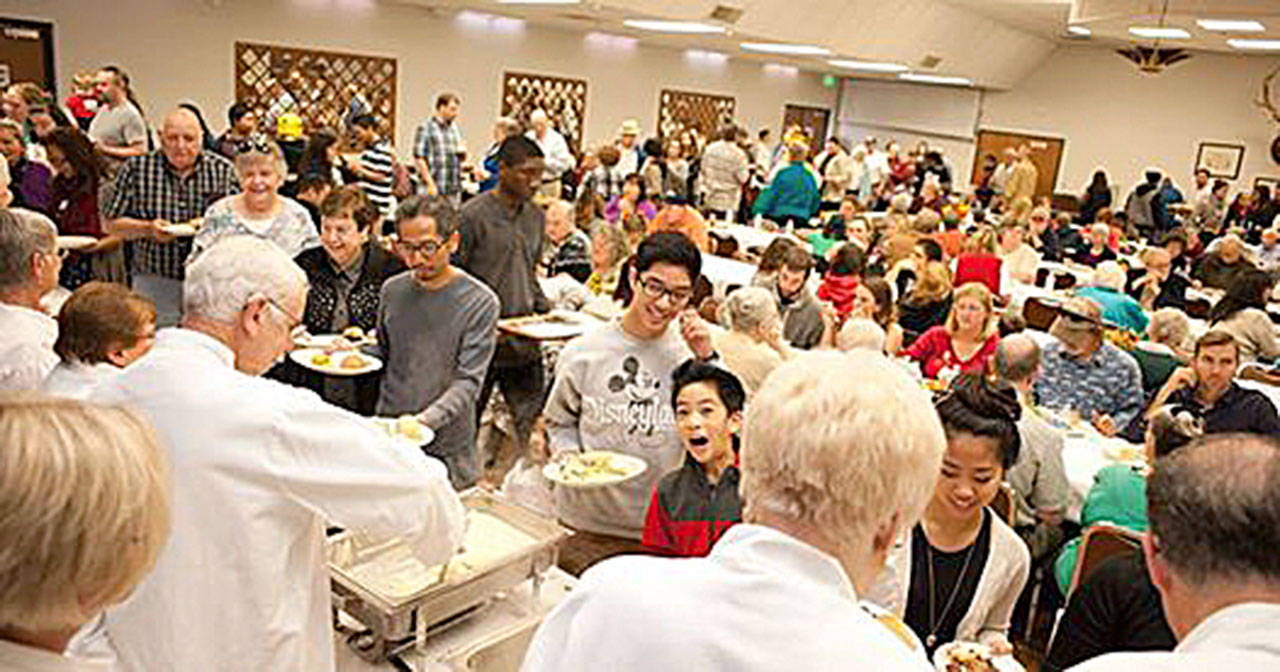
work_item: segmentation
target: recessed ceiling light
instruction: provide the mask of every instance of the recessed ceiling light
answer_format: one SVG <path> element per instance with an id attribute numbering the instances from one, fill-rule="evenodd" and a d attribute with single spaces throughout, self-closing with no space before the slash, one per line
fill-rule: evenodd
<path id="1" fill-rule="evenodd" d="M 1234 32 L 1262 32 L 1266 29 L 1263 24 L 1255 20 L 1200 19 L 1196 22 L 1201 28 L 1211 31 Z"/>
<path id="2" fill-rule="evenodd" d="M 1190 38 L 1190 33 L 1184 29 L 1172 27 L 1151 27 L 1135 26 L 1129 28 L 1128 31 L 1131 35 L 1142 38 L 1155 39 L 1186 39 Z"/>
<path id="3" fill-rule="evenodd" d="M 884 62 L 864 61 L 844 59 L 833 59 L 828 61 L 829 64 L 837 67 L 849 69 L 876 72 L 883 72 L 894 73 L 905 72 L 910 69 L 907 66 L 895 63 Z"/>
<path id="4" fill-rule="evenodd" d="M 1280 39 L 1228 39 L 1227 41 L 1230 46 L 1236 49 L 1247 50 L 1280 50 Z"/>
<path id="5" fill-rule="evenodd" d="M 623 21 L 624 25 L 633 28 L 658 32 L 682 33 L 691 34 L 723 34 L 727 30 L 722 26 L 696 22 L 680 21 L 652 20 L 642 20 L 630 19 Z"/>
<path id="6" fill-rule="evenodd" d="M 826 56 L 832 52 L 828 49 L 815 45 L 776 43 L 744 42 L 739 45 L 742 50 L 764 53 L 803 56 Z"/>
<path id="7" fill-rule="evenodd" d="M 904 80 L 921 83 L 967 86 L 971 85 L 972 81 L 968 78 L 963 77 L 904 72 L 898 75 L 899 78 Z"/>
<path id="8" fill-rule="evenodd" d="M 1077 25 L 1069 25 L 1066 30 L 1070 35 L 1080 37 L 1087 37 L 1091 36 L 1092 32 L 1089 28 Z"/>

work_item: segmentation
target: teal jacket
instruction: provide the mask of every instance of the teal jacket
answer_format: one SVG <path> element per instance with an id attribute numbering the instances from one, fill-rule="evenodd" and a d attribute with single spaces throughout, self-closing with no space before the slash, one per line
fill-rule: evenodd
<path id="1" fill-rule="evenodd" d="M 1146 478 L 1128 464 L 1112 464 L 1098 471 L 1093 484 L 1085 500 L 1081 513 L 1082 531 L 1093 525 L 1104 522 L 1119 526 L 1139 533 L 1146 532 L 1148 525 L 1146 506 Z M 1055 576 L 1062 593 L 1066 594 L 1076 565 L 1081 537 L 1077 537 L 1066 544 L 1055 562 Z"/>
<path id="2" fill-rule="evenodd" d="M 803 161 L 792 163 L 778 172 L 772 181 L 754 202 L 753 213 L 773 220 L 791 216 L 809 219 L 817 213 L 821 200 L 817 179 Z"/>
<path id="3" fill-rule="evenodd" d="M 1076 290 L 1075 295 L 1088 298 L 1098 303 L 1102 310 L 1101 316 L 1103 320 L 1134 332 L 1140 335 L 1145 333 L 1149 318 L 1139 303 L 1128 295 L 1108 288 L 1098 287 L 1087 287 Z"/>

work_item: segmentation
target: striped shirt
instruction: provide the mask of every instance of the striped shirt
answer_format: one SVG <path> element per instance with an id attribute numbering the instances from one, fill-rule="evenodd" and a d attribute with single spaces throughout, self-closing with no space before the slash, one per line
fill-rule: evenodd
<path id="1" fill-rule="evenodd" d="M 117 176 L 114 193 L 103 209 L 106 217 L 112 219 L 127 217 L 147 221 L 162 219 L 174 223 L 184 223 L 203 216 L 208 207 L 226 196 L 240 191 L 231 161 L 209 151 L 202 151 L 197 158 L 191 173 L 184 177 L 178 175 L 160 150 L 127 160 Z M 131 242 L 133 253 L 132 269 L 134 273 L 181 280 L 184 276 L 184 261 L 191 251 L 191 238 L 181 238 L 165 244 L 151 239 L 139 239 Z"/>
<path id="2" fill-rule="evenodd" d="M 384 220 L 392 217 L 395 201 L 392 191 L 393 187 L 395 158 L 391 146 L 383 140 L 372 145 L 362 152 L 359 159 L 360 165 L 365 171 L 376 173 L 377 178 L 373 179 L 362 176 L 358 183 L 370 201 L 379 210 Z"/>

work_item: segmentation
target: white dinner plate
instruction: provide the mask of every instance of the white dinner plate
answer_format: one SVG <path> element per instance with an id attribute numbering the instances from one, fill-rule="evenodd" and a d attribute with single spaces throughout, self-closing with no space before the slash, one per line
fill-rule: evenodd
<path id="1" fill-rule="evenodd" d="M 610 451 L 564 452 L 543 467 L 543 474 L 548 480 L 563 486 L 573 488 L 593 488 L 614 485 L 633 479 L 643 473 L 648 467 L 647 463 L 641 458 Z M 608 465 L 603 469 L 592 470 L 592 466 L 602 464 Z"/>
<path id="2" fill-rule="evenodd" d="M 434 431 L 411 416 L 403 416 L 413 423 L 413 427 L 408 434 L 399 425 L 401 418 L 379 417 L 372 419 L 378 426 L 392 436 L 402 438 L 421 446 L 426 446 L 434 440 Z"/>
<path id="3" fill-rule="evenodd" d="M 383 365 L 381 360 L 375 357 L 355 351 L 337 351 L 331 352 L 318 348 L 303 348 L 291 351 L 289 356 L 295 363 L 308 369 L 329 375 L 340 376 L 357 376 L 380 370 Z M 363 364 L 359 367 L 349 368 L 341 366 L 341 362 L 348 357 L 359 357 Z M 318 363 L 314 360 L 320 356 L 328 357 L 328 363 Z"/>
<path id="4" fill-rule="evenodd" d="M 983 644 L 972 642 L 950 642 L 939 647 L 934 653 L 933 660 L 935 669 L 939 672 L 946 672 L 948 663 L 950 663 L 952 653 L 964 648 L 980 651 L 989 658 L 993 667 L 999 672 L 1025 672 L 1025 668 L 1011 655 L 992 656 L 989 647 Z"/>
<path id="5" fill-rule="evenodd" d="M 58 235 L 56 241 L 56 248 L 60 250 L 67 250 L 74 251 L 83 249 L 91 246 L 97 243 L 97 239 L 91 236 L 73 235 Z"/>
<path id="6" fill-rule="evenodd" d="M 176 237 L 193 237 L 196 233 L 196 227 L 188 223 L 179 223 L 177 224 L 168 224 L 160 227 L 161 231 Z"/>

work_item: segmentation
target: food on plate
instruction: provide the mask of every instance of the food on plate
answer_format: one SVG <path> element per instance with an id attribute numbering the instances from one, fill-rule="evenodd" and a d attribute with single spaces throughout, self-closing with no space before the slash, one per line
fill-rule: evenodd
<path id="1" fill-rule="evenodd" d="M 316 354 L 311 357 L 311 363 L 317 366 L 321 366 L 322 367 L 331 365 L 332 359 L 328 353 L 321 352 Z"/>
<path id="2" fill-rule="evenodd" d="M 363 341 L 366 337 L 362 328 L 358 326 L 351 326 L 342 331 L 342 336 L 348 340 L 355 342 L 358 341 Z"/>
<path id="3" fill-rule="evenodd" d="M 423 431 L 423 426 L 414 416 L 408 415 L 398 417 L 392 426 L 393 434 L 401 436 L 412 441 L 421 442 L 426 438 Z"/>
<path id="4" fill-rule="evenodd" d="M 553 471 L 559 482 L 574 485 L 588 485 L 608 483 L 624 480 L 641 472 L 646 467 L 642 461 L 630 459 L 626 456 L 606 451 L 592 451 L 579 453 L 564 453 L 547 467 Z"/>
<path id="5" fill-rule="evenodd" d="M 349 354 L 341 359 L 339 366 L 340 368 L 349 370 L 362 368 L 367 365 L 364 358 L 357 354 Z"/>
<path id="6" fill-rule="evenodd" d="M 945 663 L 944 672 L 995 672 L 995 668 L 988 648 L 984 645 L 965 642 L 958 642 L 950 645 L 944 653 Z"/>

